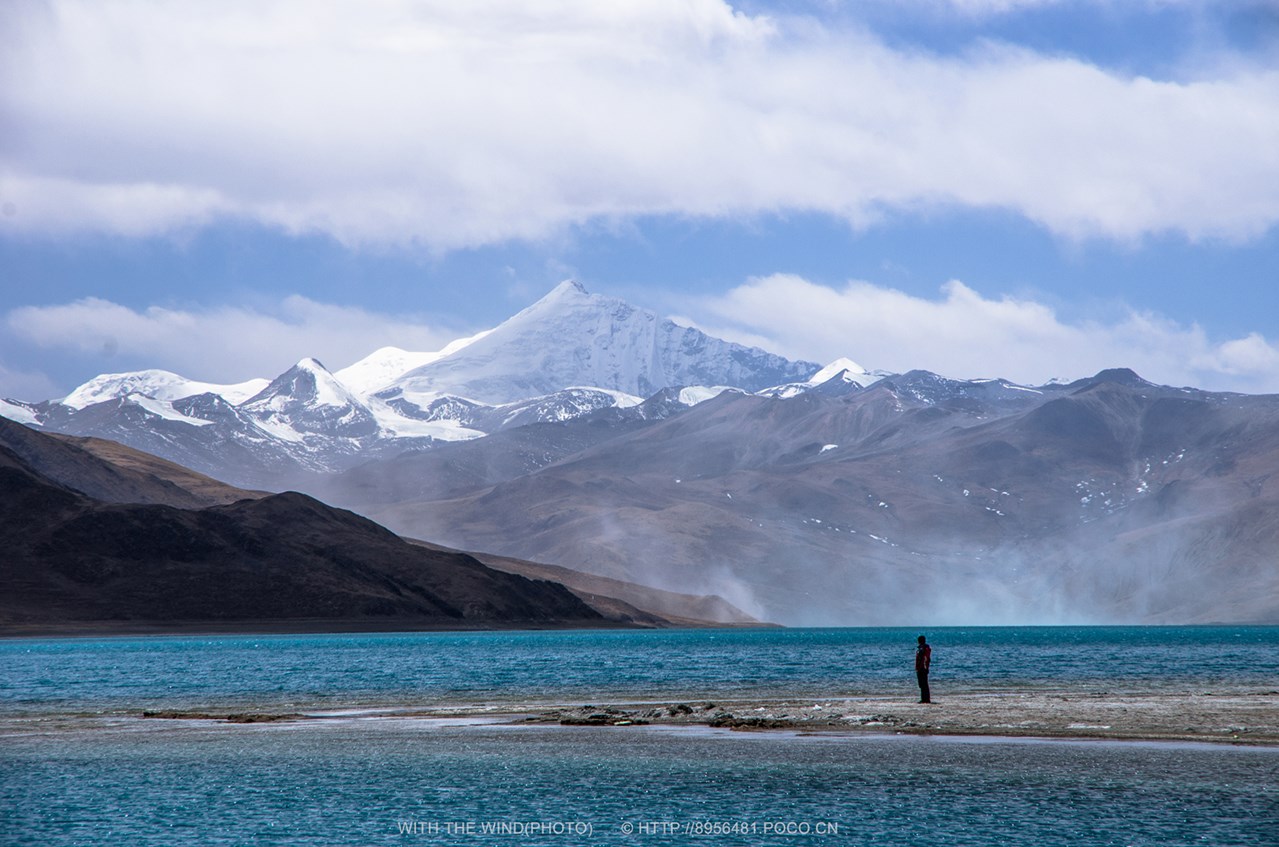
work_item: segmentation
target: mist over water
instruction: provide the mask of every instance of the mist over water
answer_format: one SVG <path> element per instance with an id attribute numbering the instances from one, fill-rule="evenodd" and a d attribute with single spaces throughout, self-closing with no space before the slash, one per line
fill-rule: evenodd
<path id="1" fill-rule="evenodd" d="M 1202 547 L 1155 535 L 1116 549 L 1107 546 L 1111 538 L 1087 543 L 1084 530 L 1066 542 L 1004 545 L 980 552 L 859 556 L 853 552 L 822 557 L 797 549 L 793 558 L 707 567 L 708 576 L 696 585 L 723 595 L 758 619 L 790 626 L 1012 626 L 1169 625 L 1227 622 L 1274 623 L 1274 597 L 1279 596 L 1279 571 L 1259 560 L 1230 563 L 1231 577 L 1223 580 L 1219 564 L 1203 554 Z M 679 591 L 668 572 L 641 572 L 639 579 L 648 578 Z"/>

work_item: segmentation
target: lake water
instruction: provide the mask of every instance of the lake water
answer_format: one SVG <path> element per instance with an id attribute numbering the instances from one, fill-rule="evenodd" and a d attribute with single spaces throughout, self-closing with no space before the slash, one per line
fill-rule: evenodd
<path id="1" fill-rule="evenodd" d="M 499 702 L 554 702 L 790 695 L 835 696 L 912 689 L 914 629 L 467 633 L 0 640 L 0 844 L 62 845 L 79 844 L 516 844 L 1165 845 L 1279 845 L 1279 749 L 1170 744 L 740 733 L 698 728 L 515 726 L 402 717 L 340 719 L 261 725 L 137 720 L 141 708 L 327 709 Z M 1137 690 L 1170 686 L 1279 686 L 1279 628 L 1275 627 L 1043 628 L 928 630 L 935 651 L 934 692 L 1020 687 Z"/>
<path id="2" fill-rule="evenodd" d="M 84 712 L 213 706 L 280 708 L 516 700 L 586 702 L 599 699 L 758 696 L 835 696 L 865 691 L 912 690 L 916 630 L 875 628 L 437 633 L 310 635 L 135 637 L 0 640 L 0 714 L 49 711 Z M 1279 627 L 1039 627 L 935 629 L 927 633 L 934 650 L 932 677 L 936 691 L 994 688 L 1121 686 L 1123 691 L 1172 685 L 1279 684 Z"/>

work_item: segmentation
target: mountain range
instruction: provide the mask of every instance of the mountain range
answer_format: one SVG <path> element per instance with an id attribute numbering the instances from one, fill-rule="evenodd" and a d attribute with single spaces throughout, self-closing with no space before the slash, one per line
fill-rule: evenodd
<path id="1" fill-rule="evenodd" d="M 599 414 L 556 426 L 539 425 L 358 468 L 326 479 L 317 494 L 375 517 L 393 529 L 461 546 L 545 561 L 644 583 L 719 594 L 758 617 L 790 624 L 889 624 L 917 621 L 1168 623 L 1279 620 L 1279 397 L 1234 395 L 1152 385 L 1124 369 L 1068 384 L 1029 388 L 1000 381 L 953 381 L 923 371 L 883 378 L 868 388 L 776 398 L 729 392 L 669 417 L 636 423 Z"/>
<path id="2" fill-rule="evenodd" d="M 811 625 L 978 623 L 1178 623 L 1279 621 L 1279 398 L 1154 385 L 1122 367 L 1069 383 L 1026 386 L 999 379 L 955 380 L 927 372 L 870 373 L 848 359 L 820 367 L 715 339 L 569 282 L 503 324 L 429 354 L 385 348 L 335 373 L 308 359 L 273 380 L 214 387 L 156 371 L 98 377 L 60 401 L 4 404 L 0 413 L 39 429 L 119 441 L 236 485 L 274 490 L 290 486 L 373 519 L 402 535 L 461 550 L 482 550 L 494 561 L 543 562 L 595 578 L 701 595 L 716 595 L 759 619 Z"/>
<path id="3" fill-rule="evenodd" d="M 436 353 L 415 353 L 388 346 L 333 374 L 317 359 L 306 358 L 276 377 L 223 386 L 194 380 L 157 370 L 97 376 L 58 401 L 0 401 L 0 414 L 44 431 L 116 440 L 237 485 L 281 490 L 317 474 L 344 470 L 374 458 L 390 457 L 541 421 L 563 421 L 603 409 L 630 410 L 658 391 L 672 387 L 713 386 L 755 390 L 809 378 L 819 367 L 716 339 L 615 299 L 589 293 L 570 280 L 498 327 L 455 342 Z M 720 389 L 675 393 L 671 401 L 689 404 Z"/>

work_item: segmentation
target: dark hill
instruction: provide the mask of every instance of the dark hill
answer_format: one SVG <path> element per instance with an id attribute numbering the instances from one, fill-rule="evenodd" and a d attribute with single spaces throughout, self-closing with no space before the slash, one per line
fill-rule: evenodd
<path id="1" fill-rule="evenodd" d="M 48 480 L 80 492 L 94 499 L 111 503 L 161 504 L 182 508 L 194 508 L 229 503 L 264 494 L 230 486 L 166 460 L 117 443 L 100 439 L 41 433 L 0 416 L 0 446 L 8 448 L 35 473 Z"/>
<path id="2" fill-rule="evenodd" d="M 560 584 L 492 570 L 466 554 L 435 551 L 411 545 L 369 520 L 293 492 L 202 509 L 179 509 L 171 505 L 107 504 L 47 478 L 10 448 L 0 446 L 0 597 L 0 628 L 73 629 L 78 626 L 223 625 L 268 622 L 303 627 L 337 625 L 349 628 L 408 628 L 575 625 L 599 625 L 602 617 Z"/>

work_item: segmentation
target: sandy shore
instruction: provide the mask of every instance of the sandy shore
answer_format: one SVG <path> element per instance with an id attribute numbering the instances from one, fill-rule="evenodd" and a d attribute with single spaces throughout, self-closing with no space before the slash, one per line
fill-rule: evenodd
<path id="1" fill-rule="evenodd" d="M 746 731 L 772 730 L 856 733 L 890 733 L 1024 737 L 1191 741 L 1279 746 L 1279 689 L 1220 688 L 1212 690 L 1140 692 L 998 691 L 951 694 L 926 705 L 908 701 L 899 694 L 872 694 L 811 699 L 734 699 L 574 704 L 521 703 L 479 704 L 423 704 L 417 708 L 354 709 L 338 713 L 200 712 L 146 712 L 149 719 L 215 720 L 248 723 L 360 717 L 378 718 L 415 717 L 454 718 L 480 717 L 501 722 L 616 727 L 619 731 L 643 725 L 700 725 Z"/>

